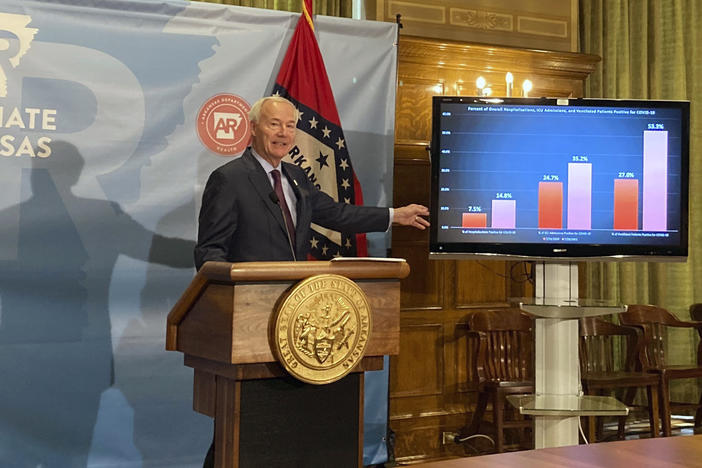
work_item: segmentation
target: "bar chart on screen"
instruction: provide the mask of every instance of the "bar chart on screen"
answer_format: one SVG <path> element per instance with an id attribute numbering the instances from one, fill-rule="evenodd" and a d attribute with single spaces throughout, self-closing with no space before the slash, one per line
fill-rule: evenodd
<path id="1" fill-rule="evenodd" d="M 439 218 L 442 230 L 455 238 L 475 237 L 502 242 L 519 241 L 563 242 L 600 241 L 611 243 L 675 235 L 679 213 L 669 208 L 678 206 L 679 188 L 669 185 L 670 174 L 680 168 L 680 129 L 667 129 L 666 120 L 676 120 L 662 111 L 642 113 L 626 109 L 553 109 L 543 106 L 523 106 L 517 111 L 505 105 L 496 108 L 463 106 L 446 116 L 441 136 L 440 201 Z"/>

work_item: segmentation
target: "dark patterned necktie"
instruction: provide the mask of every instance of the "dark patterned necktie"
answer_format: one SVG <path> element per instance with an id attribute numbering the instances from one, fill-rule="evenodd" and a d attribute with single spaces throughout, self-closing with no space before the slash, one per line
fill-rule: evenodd
<path id="1" fill-rule="evenodd" d="M 274 181 L 274 190 L 278 198 L 288 231 L 292 244 L 295 245 L 295 228 L 292 219 L 291 213 L 286 202 L 282 187 L 280 171 L 276 170 L 270 171 Z"/>

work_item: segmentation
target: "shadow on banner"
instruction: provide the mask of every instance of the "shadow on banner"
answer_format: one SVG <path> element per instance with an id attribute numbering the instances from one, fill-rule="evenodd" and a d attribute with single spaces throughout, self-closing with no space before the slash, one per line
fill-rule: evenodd
<path id="1" fill-rule="evenodd" d="M 0 299 L 2 315 L 0 322 L 0 456 L 4 466 L 86 466 L 101 395 L 113 382 L 113 359 L 108 297 L 113 268 L 119 255 L 181 267 L 191 268 L 192 241 L 162 237 L 146 229 L 123 211 L 116 202 L 74 196 L 70 188 L 78 181 L 85 162 L 78 148 L 69 143 L 57 141 L 51 144 L 52 160 L 35 158 L 31 167 L 21 169 L 21 203 L 0 211 L 0 226 L 19 219 L 14 259 L 5 254 L 0 260 Z"/>

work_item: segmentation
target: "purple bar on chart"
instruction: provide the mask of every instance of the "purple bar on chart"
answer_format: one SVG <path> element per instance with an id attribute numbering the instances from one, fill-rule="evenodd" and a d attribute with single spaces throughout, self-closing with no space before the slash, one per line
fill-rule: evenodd
<path id="1" fill-rule="evenodd" d="M 567 218 L 567 230 L 587 230 L 591 229 L 592 182 L 592 165 L 589 163 L 568 163 L 568 170 Z"/>
<path id="2" fill-rule="evenodd" d="M 516 200 L 492 200 L 492 221 L 491 228 L 515 229 L 516 225 Z"/>
<path id="3" fill-rule="evenodd" d="M 643 140 L 643 180 L 642 229 L 646 231 L 667 231 L 667 189 L 668 167 L 668 131 L 644 131 Z"/>

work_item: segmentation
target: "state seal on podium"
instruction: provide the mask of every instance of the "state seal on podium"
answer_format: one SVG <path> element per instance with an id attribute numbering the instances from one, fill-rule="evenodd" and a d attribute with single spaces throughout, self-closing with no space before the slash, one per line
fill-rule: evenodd
<path id="1" fill-rule="evenodd" d="M 304 382 L 318 385 L 331 383 L 340 379 L 353 370 L 363 357 L 372 327 L 370 309 L 365 293 L 357 284 L 345 277 L 333 274 L 322 274 L 306 278 L 293 287 L 278 307 L 272 325 L 272 346 L 278 360 L 290 375 Z"/>

